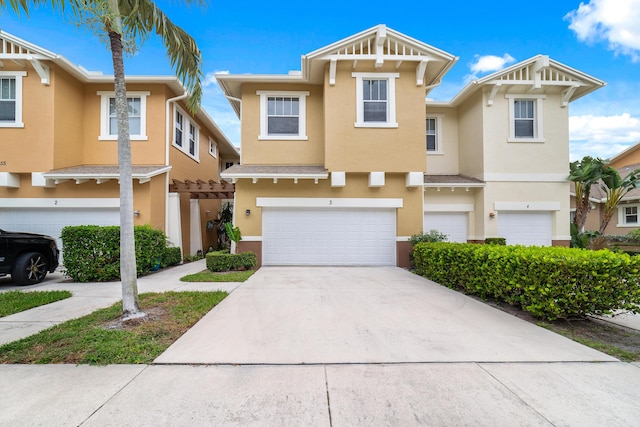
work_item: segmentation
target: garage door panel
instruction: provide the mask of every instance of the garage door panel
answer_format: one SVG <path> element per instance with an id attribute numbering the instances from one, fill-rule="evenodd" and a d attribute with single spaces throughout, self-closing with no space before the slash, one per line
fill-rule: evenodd
<path id="1" fill-rule="evenodd" d="M 395 209 L 304 209 L 282 208 L 263 208 L 263 264 L 271 265 L 395 265 L 395 242 L 396 228 Z"/>
<path id="2" fill-rule="evenodd" d="M 509 245 L 544 246 L 550 246 L 552 243 L 552 218 L 550 212 L 499 212 L 498 217 L 498 232 L 500 237 L 504 237 Z"/>
<path id="3" fill-rule="evenodd" d="M 424 214 L 424 231 L 427 232 L 434 229 L 446 235 L 449 242 L 457 242 L 466 243 L 468 233 L 467 228 L 468 216 L 468 212 L 428 212 Z"/>

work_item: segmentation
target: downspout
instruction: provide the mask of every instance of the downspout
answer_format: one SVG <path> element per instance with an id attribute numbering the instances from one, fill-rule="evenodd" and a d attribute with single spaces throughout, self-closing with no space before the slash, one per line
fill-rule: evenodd
<path id="1" fill-rule="evenodd" d="M 170 150 L 171 140 L 170 142 L 171 135 L 170 108 L 170 104 L 186 98 L 187 98 L 188 94 L 185 90 L 183 94 L 166 100 L 166 104 L 165 119 L 166 123 L 165 142 L 165 165 L 170 166 Z M 167 191 L 165 199 L 165 234 L 167 234 L 167 227 L 169 223 L 169 172 L 167 172 L 165 176 L 165 191 Z"/>
<path id="2" fill-rule="evenodd" d="M 240 118 L 240 139 L 242 142 L 242 100 L 238 98 L 227 95 L 224 96 L 228 99 L 239 103 L 240 107 L 240 114 L 239 120 Z M 236 220 L 236 193 L 234 192 L 233 206 L 232 219 L 232 223 L 234 227 L 237 227 Z M 237 253 L 237 249 L 235 244 L 232 240 L 230 249 L 231 253 Z M 242 148 L 240 151 L 240 162 L 242 165 Z"/>

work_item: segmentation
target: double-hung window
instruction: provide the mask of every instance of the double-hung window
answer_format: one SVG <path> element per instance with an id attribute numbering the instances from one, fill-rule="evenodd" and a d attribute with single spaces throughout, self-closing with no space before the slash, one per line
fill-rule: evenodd
<path id="1" fill-rule="evenodd" d="M 356 127 L 397 127 L 396 118 L 395 87 L 395 79 L 399 77 L 399 73 L 365 73 L 353 72 L 352 77 L 356 78 Z"/>
<path id="2" fill-rule="evenodd" d="M 309 96 L 309 92 L 297 91 L 256 91 L 260 98 L 260 134 L 258 139 L 265 140 L 307 140 L 306 129 L 306 97 Z"/>
<path id="3" fill-rule="evenodd" d="M 514 95 L 508 94 L 506 97 L 509 103 L 509 142 L 544 142 L 543 123 L 543 101 L 546 95 Z"/>
<path id="4" fill-rule="evenodd" d="M 432 154 L 443 154 L 442 143 L 442 121 L 443 115 L 438 114 L 436 115 L 431 115 L 426 118 L 426 149 L 427 153 Z"/>
<path id="5" fill-rule="evenodd" d="M 127 110 L 129 118 L 129 134 L 131 140 L 147 140 L 146 129 L 146 98 L 151 94 L 148 92 L 127 92 Z M 117 140 L 118 134 L 118 125 L 116 107 L 116 100 L 114 92 L 105 92 L 101 91 L 97 93 L 101 98 L 101 117 L 100 140 Z"/>
<path id="6" fill-rule="evenodd" d="M 174 128 L 173 135 L 173 146 L 177 148 L 193 159 L 199 162 L 199 144 L 200 128 L 196 121 L 191 117 L 181 108 L 176 105 L 174 106 L 173 117 Z"/>
<path id="7" fill-rule="evenodd" d="M 627 226 L 636 227 L 640 225 L 639 221 L 638 210 L 638 205 L 623 205 L 619 207 L 619 211 L 618 226 Z"/>
<path id="8" fill-rule="evenodd" d="M 24 72 L 6 72 L 0 71 L 0 127 L 23 127 L 22 116 L 22 77 L 27 74 Z"/>
<path id="9" fill-rule="evenodd" d="M 216 141 L 212 138 L 209 138 L 209 154 L 215 158 L 217 158 L 217 145 Z"/>

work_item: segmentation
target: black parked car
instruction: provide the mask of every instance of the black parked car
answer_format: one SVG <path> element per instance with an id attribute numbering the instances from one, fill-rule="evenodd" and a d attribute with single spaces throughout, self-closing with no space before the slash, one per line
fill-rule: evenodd
<path id="1" fill-rule="evenodd" d="M 55 239 L 49 236 L 39 234 L 7 231 L 0 229 L 0 277 L 10 274 L 13 282 L 22 285 L 28 285 L 42 282 L 46 276 L 47 272 L 52 272 L 58 267 L 59 259 L 59 251 Z"/>

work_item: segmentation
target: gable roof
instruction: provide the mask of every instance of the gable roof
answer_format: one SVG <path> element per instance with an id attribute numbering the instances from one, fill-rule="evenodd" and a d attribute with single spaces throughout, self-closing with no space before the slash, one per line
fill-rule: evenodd
<path id="1" fill-rule="evenodd" d="M 216 78 L 237 114 L 240 115 L 241 84 L 250 82 L 271 83 L 302 83 L 321 84 L 324 79 L 325 66 L 329 63 L 329 85 L 334 84 L 336 65 L 338 61 L 373 61 L 376 67 L 381 67 L 385 61 L 393 62 L 397 67 L 403 62 L 416 62 L 416 85 L 424 85 L 427 92 L 440 83 L 442 78 L 459 58 L 448 53 L 380 24 L 301 56 L 301 71 L 287 74 L 270 75 L 250 74 L 235 75 L 227 74 L 216 74 Z"/>
<path id="2" fill-rule="evenodd" d="M 550 58 L 546 55 L 538 55 L 471 82 L 450 101 L 452 105 L 459 104 L 473 93 L 483 87 L 491 87 L 487 104 L 491 105 L 498 90 L 505 88 L 507 92 L 511 90 L 518 93 L 526 92 L 531 93 L 562 93 L 562 100 L 563 106 L 605 85 L 605 82 Z"/>
<path id="3" fill-rule="evenodd" d="M 621 161 L 625 157 L 633 153 L 639 149 L 640 149 L 640 142 L 637 143 L 627 148 L 611 158 L 608 162 L 612 163 Z"/>

